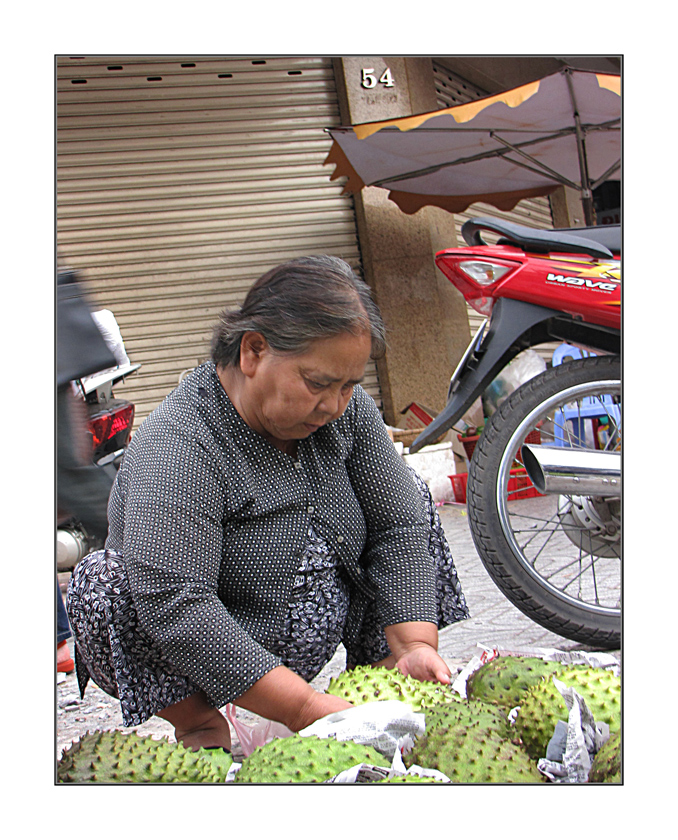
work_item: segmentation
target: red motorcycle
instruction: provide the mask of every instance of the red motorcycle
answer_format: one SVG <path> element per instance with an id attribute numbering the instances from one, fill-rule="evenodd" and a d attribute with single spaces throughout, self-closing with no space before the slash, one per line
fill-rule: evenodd
<path id="1" fill-rule="evenodd" d="M 470 306 L 486 317 L 452 376 L 446 407 L 413 443 L 409 452 L 415 452 L 455 426 L 498 375 L 521 351 L 545 343 L 564 342 L 578 358 L 554 365 L 522 385 L 504 401 L 487 422 L 471 457 L 466 490 L 468 514 L 475 546 L 489 574 L 507 598 L 526 615 L 554 633 L 599 649 L 619 649 L 621 636 L 621 392 L 620 281 L 621 233 L 619 225 L 559 230 L 537 230 L 491 218 L 473 218 L 461 228 L 467 247 L 443 250 L 436 255 L 436 265 L 461 292 Z M 494 246 L 484 242 L 483 233 L 500 236 Z"/>

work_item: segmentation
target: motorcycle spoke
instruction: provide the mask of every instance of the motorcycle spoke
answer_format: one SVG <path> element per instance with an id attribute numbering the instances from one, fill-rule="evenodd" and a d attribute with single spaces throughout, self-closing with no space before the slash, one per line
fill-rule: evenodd
<path id="1" fill-rule="evenodd" d="M 583 562 L 583 557 L 577 558 L 549 574 L 542 574 L 545 580 L 552 582 L 557 574 L 561 574 L 567 570 L 570 566 L 577 565 L 578 569 L 577 573 L 569 579 L 564 582 L 559 584 L 558 588 L 565 592 L 572 586 L 577 583 L 579 587 L 577 594 L 578 599 L 582 600 L 586 600 L 582 587 L 588 572 L 590 571 L 590 578 L 593 589 L 593 597 L 589 599 L 592 604 L 601 605 L 596 574 L 596 559 L 590 555 L 586 555 L 591 559 L 587 564 Z"/>
<path id="2" fill-rule="evenodd" d="M 524 512 L 521 510 L 512 509 L 510 512 L 511 519 L 528 520 L 536 522 L 542 522 L 549 523 L 553 522 L 557 514 L 545 513 L 540 512 L 538 513 L 532 511 Z M 538 501 L 541 501 L 547 497 L 543 497 Z"/>
<path id="3" fill-rule="evenodd" d="M 577 594 L 578 600 L 588 600 L 597 605 L 601 604 L 596 568 L 599 559 L 586 552 L 580 551 L 578 556 L 565 561 L 556 566 L 552 565 L 559 559 L 552 554 L 544 558 L 543 553 L 551 539 L 558 531 L 549 531 L 549 537 L 534 555 L 530 559 L 530 563 L 543 579 L 565 592 L 573 586 L 578 583 L 579 587 Z M 588 575 L 593 591 L 593 598 L 587 599 L 582 589 L 582 585 Z M 563 580 L 563 576 L 570 571 L 575 567 L 574 573 L 569 575 Z"/>
<path id="4" fill-rule="evenodd" d="M 511 519 L 519 518 L 528 520 L 532 520 L 535 524 L 531 527 L 516 527 L 512 525 L 512 530 L 515 535 L 524 534 L 529 534 L 535 537 L 545 533 L 552 534 L 575 534 L 579 533 L 584 534 L 588 533 L 586 529 L 575 524 L 570 525 L 561 521 L 557 512 L 553 516 L 547 519 L 542 517 L 531 516 L 527 514 L 514 515 Z M 610 543 L 616 542 L 616 537 L 612 536 L 606 541 Z M 532 540 L 529 540 L 520 547 L 523 548 L 527 547 Z M 605 535 L 600 534 L 596 535 L 599 539 L 604 539 Z"/>
<path id="5" fill-rule="evenodd" d="M 587 530 L 580 526 L 562 521 L 558 511 L 548 514 L 511 510 L 510 517 L 511 527 L 517 544 L 525 559 L 536 574 L 561 592 L 569 593 L 578 600 L 600 606 L 602 602 L 597 565 L 601 562 L 612 562 L 614 558 L 599 558 L 580 545 L 575 556 L 567 558 L 559 556 L 559 552 L 567 551 L 577 539 L 586 539 Z M 573 535 L 563 544 L 562 536 Z M 576 539 L 575 534 L 583 534 Z"/>
<path id="6" fill-rule="evenodd" d="M 577 573 L 566 581 L 560 588 L 566 588 L 581 577 L 588 567 L 582 569 L 582 558 L 580 555 L 579 557 L 573 558 L 567 561 L 563 564 L 553 569 L 550 573 L 542 574 L 545 580 L 553 580 L 557 575 L 561 575 L 571 568 L 572 566 L 576 566 L 578 569 Z M 593 566 L 593 560 L 591 564 Z"/>
<path id="7" fill-rule="evenodd" d="M 546 533 L 549 534 L 541 550 L 543 549 L 553 535 L 557 533 L 557 529 L 554 516 L 550 519 L 546 520 L 542 520 L 543 523 L 539 530 L 530 529 L 526 531 L 524 530 L 514 530 L 515 534 L 528 532 L 532 537 L 520 546 L 523 551 L 539 536 Z M 554 525 L 549 530 L 548 525 Z"/>
<path id="8" fill-rule="evenodd" d="M 539 549 L 531 560 L 531 564 L 534 569 L 536 569 L 537 563 L 542 553 L 547 547 L 549 542 L 556 532 L 552 531 Z"/>
<path id="9" fill-rule="evenodd" d="M 591 576 L 595 595 L 594 602 L 596 604 L 600 603 L 599 599 L 598 590 L 598 586 L 596 574 L 596 564 L 593 558 L 590 565 L 591 571 Z"/>
<path id="10" fill-rule="evenodd" d="M 584 576 L 589 569 L 594 569 L 595 564 L 593 562 L 585 566 L 583 566 L 575 560 L 567 566 L 577 564 L 579 567 L 577 573 L 572 577 L 559 585 L 560 589 L 565 592 L 574 584 L 578 584 L 579 588 L 577 592 L 577 598 L 581 600 L 583 596 L 581 585 Z M 594 583 L 594 596 L 591 600 L 592 603 L 599 605 L 600 601 L 598 595 L 597 588 Z M 552 581 L 556 573 L 549 575 L 544 575 L 545 580 Z M 557 570 L 560 574 L 568 567 Z M 592 576 L 595 578 L 595 574 Z"/>

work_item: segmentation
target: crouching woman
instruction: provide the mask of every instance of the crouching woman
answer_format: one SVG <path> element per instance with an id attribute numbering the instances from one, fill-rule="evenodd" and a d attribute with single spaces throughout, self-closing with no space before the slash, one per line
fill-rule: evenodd
<path id="1" fill-rule="evenodd" d="M 69 587 L 68 609 L 75 640 L 77 676 L 83 695 L 89 678 L 120 701 L 124 725 L 132 727 L 156 714 L 173 724 L 177 740 L 191 747 L 231 747 L 230 725 L 219 709 L 229 702 L 297 731 L 349 703 L 314 690 L 310 683 L 343 643 L 348 665 L 382 664 L 421 679 L 449 682 L 451 673 L 437 651 L 438 629 L 468 616 L 466 604 L 448 546 L 426 485 L 397 455 L 376 406 L 361 386 L 368 360 L 384 351 L 384 325 L 367 286 L 337 257 L 307 257 L 276 267 L 254 283 L 241 308 L 223 313 L 214 333 L 211 360 L 198 367 L 149 415 L 131 439 L 109 501 L 109 532 L 104 550 L 92 553 L 76 567 Z"/>

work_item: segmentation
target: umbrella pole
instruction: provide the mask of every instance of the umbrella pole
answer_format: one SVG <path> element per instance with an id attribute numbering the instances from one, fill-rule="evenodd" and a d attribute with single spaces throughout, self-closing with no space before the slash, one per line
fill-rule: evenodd
<path id="1" fill-rule="evenodd" d="M 585 140 L 574 92 L 570 70 L 564 71 L 567 82 L 573 109 L 573 113 L 575 124 L 577 147 L 581 180 L 581 198 L 586 227 L 595 225 L 595 218 L 592 193 L 589 176 L 585 144 Z"/>
<path id="2" fill-rule="evenodd" d="M 582 174 L 581 197 L 586 227 L 595 226 L 595 217 L 592 192 L 588 172 L 584 139 L 580 128 L 579 117 L 577 113 L 575 116 L 577 124 L 577 140 L 580 168 Z"/>

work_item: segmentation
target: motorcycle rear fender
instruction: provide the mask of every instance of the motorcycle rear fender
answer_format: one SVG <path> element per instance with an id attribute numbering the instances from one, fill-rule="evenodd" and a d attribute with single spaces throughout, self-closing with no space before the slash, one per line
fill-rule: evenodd
<path id="1" fill-rule="evenodd" d="M 99 393 L 107 394 L 107 399 L 111 398 L 110 394 L 113 387 L 123 380 L 127 376 L 138 370 L 142 366 L 139 364 L 133 364 L 128 364 L 122 365 L 85 377 L 80 380 L 81 389 L 86 398 L 94 399 L 95 391 L 97 398 Z"/>
<path id="2" fill-rule="evenodd" d="M 479 347 L 459 367 L 451 382 L 447 405 L 413 442 L 409 448 L 410 453 L 415 453 L 424 446 L 432 443 L 452 427 L 461 418 L 501 371 L 519 352 L 532 346 L 555 340 L 576 342 L 607 352 L 618 352 L 619 344 L 618 332 L 576 321 L 561 311 L 502 297 L 495 303 L 489 330 Z"/>

